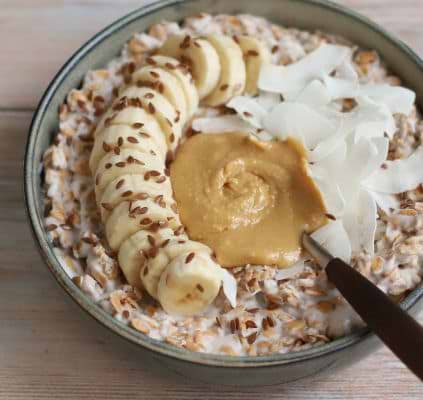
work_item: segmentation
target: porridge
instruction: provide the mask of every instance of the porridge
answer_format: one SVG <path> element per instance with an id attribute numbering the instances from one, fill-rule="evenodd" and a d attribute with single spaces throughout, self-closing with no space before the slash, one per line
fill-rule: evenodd
<path id="1" fill-rule="evenodd" d="M 56 254 L 66 272 L 86 295 L 118 320 L 151 337 L 193 351 L 235 355 L 260 355 L 304 349 L 347 334 L 361 325 L 361 321 L 327 279 L 325 273 L 307 255 L 297 251 L 290 262 L 269 261 L 275 235 L 254 250 L 254 228 L 239 248 L 224 248 L 229 241 L 215 234 L 209 241 L 200 232 L 225 218 L 226 210 L 232 222 L 242 207 L 236 191 L 245 192 L 262 174 L 231 182 L 236 204 L 209 204 L 207 195 L 203 200 L 205 217 L 184 199 L 186 183 L 182 150 L 202 140 L 206 142 L 201 151 L 216 154 L 215 142 L 206 143 L 215 136 L 221 141 L 235 132 L 259 147 L 279 146 L 295 139 L 303 144 L 308 178 L 319 190 L 326 206 L 316 203 L 319 218 L 311 226 L 314 238 L 339 257 L 347 261 L 389 295 L 399 299 L 420 283 L 422 275 L 423 234 L 422 141 L 423 123 L 414 105 L 413 92 L 401 87 L 399 78 L 391 76 L 376 52 L 358 49 L 344 40 L 321 32 L 311 33 L 272 25 L 263 19 L 247 15 L 233 16 L 204 14 L 186 19 L 182 24 L 165 22 L 152 26 L 147 33 L 136 33 L 124 47 L 120 56 L 100 70 L 88 71 L 80 89 L 73 89 L 60 109 L 60 127 L 53 143 L 44 155 L 45 193 L 45 222 Z M 269 204 L 265 185 L 252 202 L 266 214 Z M 255 228 L 260 227 L 262 215 L 247 201 Z M 259 254 L 267 245 L 270 252 L 245 260 L 244 255 Z M 230 231 L 232 247 L 237 247 L 236 231 Z M 193 180 L 201 170 L 200 162 L 189 177 Z M 294 224 L 299 234 L 307 220 Z M 224 261 L 229 250 L 239 258 Z M 215 216 L 206 213 L 207 207 L 217 210 Z M 286 200 L 280 210 L 286 216 Z M 258 301 L 257 293 L 261 293 L 266 301 Z"/>

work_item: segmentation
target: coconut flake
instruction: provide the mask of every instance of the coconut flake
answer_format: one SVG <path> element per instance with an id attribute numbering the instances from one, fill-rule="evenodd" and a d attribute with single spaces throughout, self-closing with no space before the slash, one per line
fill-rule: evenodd
<path id="1" fill-rule="evenodd" d="M 369 84 L 360 86 L 360 95 L 367 96 L 377 103 L 382 103 L 387 106 L 391 113 L 401 113 L 407 115 L 411 113 L 416 96 L 414 92 L 406 88 L 398 86 L 393 86 L 386 84 Z"/>
<path id="2" fill-rule="evenodd" d="M 340 186 L 342 194 L 347 201 L 353 201 L 354 197 L 358 195 L 358 190 L 361 181 L 372 174 L 375 169 L 379 168 L 380 164 L 384 159 L 380 152 L 384 153 L 386 157 L 387 146 L 384 146 L 383 139 L 388 140 L 382 137 L 377 143 L 374 139 L 362 139 L 354 143 L 351 139 L 348 148 L 348 153 L 344 164 L 340 165 L 338 169 L 337 181 Z"/>
<path id="3" fill-rule="evenodd" d="M 228 102 L 227 107 L 234 109 L 243 120 L 257 128 L 260 129 L 262 128 L 262 120 L 267 114 L 266 110 L 258 104 L 258 102 L 254 98 L 246 96 L 236 96 Z"/>
<path id="4" fill-rule="evenodd" d="M 399 202 L 397 198 L 393 195 L 384 193 L 377 192 L 371 191 L 373 192 L 369 192 L 373 197 L 375 199 L 376 203 L 380 209 L 384 211 L 387 214 L 389 214 L 394 210 L 399 208 Z"/>
<path id="5" fill-rule="evenodd" d="M 352 62 L 351 58 L 347 58 L 336 68 L 335 73 L 335 77 L 338 78 L 350 81 L 358 81 L 358 76 L 357 72 L 354 67 L 354 65 Z"/>
<path id="6" fill-rule="evenodd" d="M 383 163 L 386 160 L 389 148 L 389 140 L 384 137 L 379 137 L 377 138 L 373 138 L 370 142 L 372 146 L 373 154 L 365 165 L 361 175 L 362 179 L 366 178 L 376 171 Z"/>
<path id="7" fill-rule="evenodd" d="M 243 132 L 250 133 L 255 131 L 254 127 L 250 124 L 244 121 L 237 115 L 226 115 L 222 116 L 216 117 L 207 118 L 209 117 L 195 119 L 192 123 L 192 128 L 196 131 L 209 134 L 210 133 L 215 134 L 219 133 L 236 132 Z"/>
<path id="8" fill-rule="evenodd" d="M 317 186 L 320 191 L 327 211 L 336 217 L 340 217 L 343 213 L 345 208 L 345 200 L 338 185 L 330 180 L 329 174 L 324 176 L 312 176 Z"/>
<path id="9" fill-rule="evenodd" d="M 368 254 L 373 255 L 374 253 L 374 241 L 376 229 L 376 224 L 377 210 L 375 200 L 370 193 L 366 190 L 361 189 L 357 197 L 355 202 L 351 202 L 343 218 L 343 224 L 349 238 L 353 252 L 359 252 L 363 250 L 367 251 Z"/>
<path id="10" fill-rule="evenodd" d="M 290 136 L 304 143 L 306 148 L 311 149 L 315 147 L 319 142 L 327 137 L 335 131 L 335 126 L 329 119 L 317 112 L 312 108 L 305 104 L 289 102 L 283 102 L 276 106 L 263 120 L 263 125 L 266 131 L 283 140 Z"/>
<path id="11" fill-rule="evenodd" d="M 263 108 L 267 111 L 270 111 L 277 105 L 282 101 L 281 98 L 280 94 L 276 93 L 269 92 L 263 91 L 259 91 L 259 95 L 256 98 L 257 103 Z"/>
<path id="12" fill-rule="evenodd" d="M 311 234 L 312 238 L 324 247 L 330 254 L 343 260 L 348 263 L 351 259 L 351 247 L 348 235 L 343 226 L 342 222 L 339 220 L 335 221 L 331 221 Z"/>
<path id="13" fill-rule="evenodd" d="M 366 179 L 363 183 L 364 186 L 370 190 L 383 193 L 394 194 L 403 192 L 415 189 L 419 184 L 423 183 L 423 147 L 419 147 L 412 155 L 405 159 L 384 162 L 386 168 L 380 168 Z"/>
<path id="14" fill-rule="evenodd" d="M 274 276 L 274 279 L 279 280 L 292 278 L 303 271 L 305 267 L 304 260 L 302 259 L 291 266 L 287 268 L 282 268 L 277 270 Z"/>
<path id="15" fill-rule="evenodd" d="M 308 158 L 309 162 L 315 163 L 320 161 L 334 154 L 335 150 L 338 152 L 338 156 L 342 156 L 346 150 L 345 139 L 347 132 L 346 130 L 338 129 L 335 134 L 321 141 L 312 151 L 308 151 Z"/>
<path id="16" fill-rule="evenodd" d="M 350 49 L 346 47 L 322 43 L 322 45 L 312 52 L 295 63 L 287 66 L 275 65 L 270 64 L 262 67 L 260 73 L 258 83 L 258 88 L 271 92 L 275 92 L 283 94 L 286 99 L 295 97 L 310 82 L 315 79 L 320 79 L 328 75 L 350 57 L 351 53 Z"/>
<path id="17" fill-rule="evenodd" d="M 329 96 L 330 96 L 331 100 L 335 100 L 345 98 L 353 98 L 357 96 L 359 89 L 358 81 L 353 81 L 345 79 L 337 78 L 338 77 L 325 76 L 323 79 L 325 87 Z"/>
<path id="18" fill-rule="evenodd" d="M 295 101 L 306 104 L 318 106 L 323 106 L 328 104 L 332 100 L 329 92 L 325 85 L 320 81 L 316 79 L 312 81 L 300 92 Z"/>
<path id="19" fill-rule="evenodd" d="M 232 307 L 235 308 L 237 303 L 237 284 L 236 280 L 233 275 L 223 268 L 219 268 L 221 269 L 221 276 L 223 291 L 225 295 L 229 301 Z"/>

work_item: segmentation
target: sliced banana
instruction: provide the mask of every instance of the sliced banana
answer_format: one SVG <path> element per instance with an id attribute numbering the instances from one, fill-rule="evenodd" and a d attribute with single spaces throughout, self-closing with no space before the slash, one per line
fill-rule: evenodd
<path id="1" fill-rule="evenodd" d="M 157 291 L 157 297 L 165 311 L 170 314 L 186 316 L 191 316 L 202 312 L 211 304 L 218 294 L 222 280 L 222 276 L 221 267 L 215 263 L 207 252 L 201 251 L 196 252 L 182 253 L 170 262 L 161 275 Z"/>
<path id="2" fill-rule="evenodd" d="M 168 56 L 178 58 L 184 63 L 188 64 L 191 70 L 200 99 L 202 99 L 210 94 L 216 87 L 219 81 L 221 71 L 221 67 L 218 54 L 212 45 L 203 39 L 194 39 L 190 36 L 177 35 L 169 37 L 159 50 L 159 53 Z"/>
<path id="3" fill-rule="evenodd" d="M 99 133 L 95 139 L 89 162 L 90 171 L 94 174 L 101 159 L 105 156 L 107 152 L 119 147 L 121 149 L 133 149 L 153 155 L 157 155 L 164 161 L 166 157 L 167 149 L 167 145 L 163 134 L 156 120 L 152 118 L 156 125 L 153 130 L 147 124 L 142 126 L 137 123 L 132 126 L 122 125 L 115 125 L 109 126 Z"/>
<path id="4" fill-rule="evenodd" d="M 122 96 L 132 99 L 139 99 L 139 100 L 146 111 L 156 118 L 166 136 L 168 146 L 171 150 L 175 149 L 182 134 L 182 122 L 174 106 L 166 99 L 167 98 L 155 90 L 147 87 L 132 86 L 127 88 L 122 92 Z"/>
<path id="5" fill-rule="evenodd" d="M 168 179 L 164 173 L 164 166 L 160 157 L 145 153 L 132 149 L 122 149 L 117 155 L 114 151 L 110 152 L 100 160 L 95 176 L 95 193 L 98 206 L 103 193 L 108 184 L 112 181 L 123 175 L 133 174 L 138 175 L 143 175 L 145 180 L 151 180 L 160 183 L 165 183 Z"/>
<path id="6" fill-rule="evenodd" d="M 132 76 L 133 82 L 139 87 L 150 87 L 163 95 L 174 107 L 183 125 L 187 119 L 187 106 L 184 91 L 178 79 L 164 68 L 152 66 L 145 66 L 135 71 Z"/>
<path id="7" fill-rule="evenodd" d="M 140 277 L 140 271 L 144 264 L 150 250 L 154 247 L 159 247 L 168 239 L 174 237 L 174 231 L 168 228 L 164 228 L 156 232 L 151 232 L 143 230 L 139 231 L 125 240 L 119 248 L 118 257 L 119 264 L 129 284 L 138 288 L 142 288 L 142 283 Z"/>
<path id="8" fill-rule="evenodd" d="M 118 250 L 122 242 L 130 236 L 140 230 L 157 230 L 161 227 L 169 226 L 170 228 L 175 229 L 180 226 L 180 221 L 178 215 L 173 212 L 170 208 L 159 205 L 152 199 L 148 198 L 144 200 L 126 201 L 121 203 L 113 209 L 105 225 L 105 231 L 108 242 L 112 250 Z"/>
<path id="9" fill-rule="evenodd" d="M 127 98 L 121 98 L 117 99 L 100 120 L 97 125 L 94 135 L 95 139 L 107 126 L 116 125 L 126 125 L 131 126 L 134 124 L 146 124 L 157 125 L 154 117 L 143 108 L 140 101 L 131 101 Z"/>
<path id="10" fill-rule="evenodd" d="M 233 97 L 242 93 L 245 87 L 246 81 L 246 68 L 241 49 L 235 41 L 231 37 L 223 35 L 212 34 L 212 35 L 207 36 L 207 40 L 215 49 L 218 54 L 221 66 L 220 80 L 217 86 L 204 100 L 205 105 L 216 106 L 226 103 Z"/>
<path id="11" fill-rule="evenodd" d="M 211 249 L 199 242 L 189 240 L 185 235 L 176 238 L 173 234 L 173 239 L 169 241 L 166 245 L 161 248 L 151 257 L 147 261 L 140 270 L 140 274 L 141 280 L 145 288 L 151 296 L 157 299 L 157 289 L 161 274 L 169 263 L 180 254 L 187 254 L 191 252 L 200 251 L 211 254 Z"/>
<path id="12" fill-rule="evenodd" d="M 159 55 L 155 55 L 147 60 L 153 65 L 158 66 L 166 70 L 173 75 L 178 79 L 183 89 L 187 106 L 187 117 L 188 119 L 192 117 L 198 109 L 199 103 L 199 96 L 192 77 L 187 68 L 184 64 L 180 63 L 177 59 L 170 57 Z"/>
<path id="13" fill-rule="evenodd" d="M 257 84 L 260 71 L 262 66 L 271 62 L 271 54 L 265 44 L 256 38 L 251 36 L 240 36 L 235 39 L 243 52 L 246 68 L 246 78 L 245 93 L 251 95 L 256 95 L 258 92 Z"/>
<path id="14" fill-rule="evenodd" d="M 150 180 L 146 181 L 143 176 L 138 175 L 128 174 L 119 177 L 109 183 L 103 193 L 100 200 L 100 209 L 102 221 L 105 222 L 114 208 L 123 201 L 144 199 L 149 197 L 161 204 L 166 204 L 176 211 L 176 204 L 172 197 L 172 189 L 169 179 L 162 183 L 158 183 Z"/>

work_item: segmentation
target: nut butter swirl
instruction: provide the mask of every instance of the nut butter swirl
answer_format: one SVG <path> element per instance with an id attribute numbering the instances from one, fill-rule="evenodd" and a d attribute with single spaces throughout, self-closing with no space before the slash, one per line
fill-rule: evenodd
<path id="1" fill-rule="evenodd" d="M 242 133 L 227 133 L 223 134 L 202 134 L 194 136 L 182 145 L 171 168 L 171 179 L 181 218 L 191 238 L 207 244 L 215 251 L 218 262 L 222 265 L 228 267 L 250 264 L 277 265 L 283 268 L 297 262 L 301 254 L 300 235 L 303 230 L 311 231 L 326 223 L 325 208 L 319 191 L 307 173 L 305 154 L 303 147 L 292 139 L 285 141 L 260 142 Z"/>

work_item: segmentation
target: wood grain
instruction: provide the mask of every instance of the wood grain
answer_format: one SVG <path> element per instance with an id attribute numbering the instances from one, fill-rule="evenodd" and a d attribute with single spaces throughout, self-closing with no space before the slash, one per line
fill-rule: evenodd
<path id="1" fill-rule="evenodd" d="M 37 253 L 27 226 L 22 195 L 22 161 L 31 112 L 53 74 L 74 50 L 100 28 L 145 2 L 138 0 L 121 0 L 118 4 L 112 0 L 75 0 L 71 1 L 39 0 L 2 0 L 0 6 L 0 42 L 2 50 L 2 61 L 0 65 L 0 183 L 0 372 L 0 400 L 35 399 L 179 399 L 217 399 L 250 400 L 259 398 L 303 400 L 312 399 L 360 399 L 364 400 L 395 399 L 417 400 L 423 398 L 423 386 L 394 357 L 387 349 L 382 349 L 367 359 L 346 370 L 324 377 L 318 377 L 284 386 L 250 389 L 213 387 L 202 385 L 187 378 L 175 377 L 159 366 L 146 365 L 132 346 L 108 332 L 79 310 L 53 280 Z M 373 18 L 398 35 L 423 54 L 423 2 L 419 0 L 388 1 L 376 0 L 350 0 L 341 2 Z"/>

